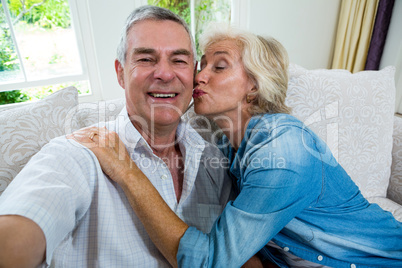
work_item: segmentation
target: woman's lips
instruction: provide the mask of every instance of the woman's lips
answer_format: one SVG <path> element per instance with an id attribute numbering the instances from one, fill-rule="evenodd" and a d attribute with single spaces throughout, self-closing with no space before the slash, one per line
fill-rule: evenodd
<path id="1" fill-rule="evenodd" d="M 193 95 L 193 98 L 198 98 L 207 93 L 205 93 L 205 92 L 199 89 L 194 89 L 193 93 L 192 97 Z"/>

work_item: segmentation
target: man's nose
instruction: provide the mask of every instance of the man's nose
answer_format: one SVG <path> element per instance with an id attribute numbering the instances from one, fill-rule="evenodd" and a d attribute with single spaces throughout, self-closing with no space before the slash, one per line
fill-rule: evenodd
<path id="1" fill-rule="evenodd" d="M 159 79 L 165 82 L 168 82 L 175 78 L 175 73 L 173 67 L 168 61 L 165 61 L 161 60 L 161 62 L 160 60 L 156 66 L 156 69 L 154 73 L 154 78 Z"/>

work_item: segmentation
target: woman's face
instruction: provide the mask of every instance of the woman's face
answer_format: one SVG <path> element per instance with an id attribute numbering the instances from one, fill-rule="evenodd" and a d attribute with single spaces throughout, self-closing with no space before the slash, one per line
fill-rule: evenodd
<path id="1" fill-rule="evenodd" d="M 246 101 L 247 94 L 255 87 L 246 74 L 241 58 L 241 51 L 234 40 L 225 40 L 213 44 L 207 48 L 201 60 L 201 70 L 195 77 L 196 86 L 193 93 L 195 108 L 195 112 L 209 117 L 213 117 L 218 115 L 233 118 L 239 116 L 240 111 L 246 111 L 250 105 Z"/>

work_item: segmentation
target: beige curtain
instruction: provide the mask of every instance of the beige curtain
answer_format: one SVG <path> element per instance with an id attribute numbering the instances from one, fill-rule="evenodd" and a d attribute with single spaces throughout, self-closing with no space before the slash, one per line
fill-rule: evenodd
<path id="1" fill-rule="evenodd" d="M 364 70 L 367 55 L 369 47 L 378 4 L 380 0 L 342 0 L 335 45 L 334 54 L 332 64 L 332 69 L 346 69 L 352 72 L 356 72 Z"/>

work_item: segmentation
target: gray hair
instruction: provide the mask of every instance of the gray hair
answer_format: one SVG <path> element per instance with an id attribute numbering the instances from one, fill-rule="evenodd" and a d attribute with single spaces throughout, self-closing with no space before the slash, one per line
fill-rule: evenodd
<path id="1" fill-rule="evenodd" d="M 128 17 L 122 31 L 120 42 L 117 48 L 117 59 L 123 66 L 125 63 L 127 52 L 127 36 L 132 26 L 137 23 L 146 20 L 163 21 L 167 20 L 176 22 L 183 26 L 187 32 L 191 41 L 191 45 L 193 56 L 193 60 L 195 65 L 196 55 L 196 50 L 194 40 L 188 27 L 185 21 L 181 17 L 169 10 L 164 8 L 149 5 L 145 5 L 138 8 L 131 13 Z"/>
<path id="2" fill-rule="evenodd" d="M 288 70 L 289 61 L 287 52 L 280 42 L 271 37 L 265 38 L 226 24 L 211 23 L 200 38 L 200 47 L 203 52 L 214 43 L 225 40 L 233 40 L 238 45 L 242 52 L 241 56 L 244 68 L 248 76 L 254 83 L 257 90 L 255 94 L 256 98 L 253 102 L 250 112 L 252 115 L 264 113 L 290 113 L 291 109 L 285 104 L 286 95 L 288 83 Z"/>

